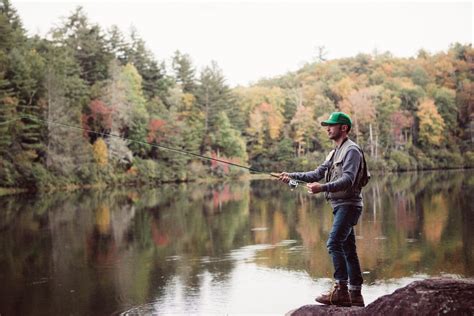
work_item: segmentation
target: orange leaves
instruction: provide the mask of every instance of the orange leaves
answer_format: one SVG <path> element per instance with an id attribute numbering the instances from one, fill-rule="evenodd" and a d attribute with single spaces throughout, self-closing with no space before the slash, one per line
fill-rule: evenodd
<path id="1" fill-rule="evenodd" d="M 112 126 L 112 117 L 113 109 L 109 107 L 103 102 L 97 99 L 95 99 L 90 102 L 89 106 L 89 110 L 90 114 L 83 114 L 81 118 L 83 128 L 90 130 L 97 131 L 110 130 Z M 84 136 L 88 135 L 86 131 Z"/>
<path id="2" fill-rule="evenodd" d="M 158 143 L 164 139 L 167 131 L 167 123 L 165 120 L 159 119 L 151 119 L 149 123 L 149 130 L 147 138 L 147 142 L 151 143 L 155 142 Z"/>
<path id="3" fill-rule="evenodd" d="M 112 122 L 112 118 L 111 113 L 112 115 L 113 109 L 111 108 L 106 106 L 105 103 L 99 100 L 96 99 L 91 101 L 89 107 L 91 112 L 91 116 L 94 121 L 99 122 L 101 123 L 102 127 L 107 128 L 107 129 L 111 128 Z"/>

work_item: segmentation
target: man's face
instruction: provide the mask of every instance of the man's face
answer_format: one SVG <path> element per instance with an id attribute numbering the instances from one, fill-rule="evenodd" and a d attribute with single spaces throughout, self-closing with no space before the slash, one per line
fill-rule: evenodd
<path id="1" fill-rule="evenodd" d="M 326 127 L 328 135 L 328 136 L 331 140 L 335 140 L 340 138 L 341 134 L 341 125 L 329 125 L 327 126 Z"/>

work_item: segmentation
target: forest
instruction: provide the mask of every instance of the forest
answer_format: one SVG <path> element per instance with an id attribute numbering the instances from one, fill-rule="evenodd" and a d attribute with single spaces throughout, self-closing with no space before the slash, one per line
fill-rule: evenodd
<path id="1" fill-rule="evenodd" d="M 194 181 L 200 179 L 243 176 L 246 170 L 157 148 L 154 144 L 221 159 L 267 172 L 312 170 L 322 162 L 333 145 L 320 123 L 334 111 L 344 111 L 352 117 L 353 125 L 350 136 L 364 148 L 370 170 L 381 172 L 474 167 L 474 68 L 472 43 L 452 43 L 445 51 L 432 53 L 420 48 L 416 57 L 399 58 L 388 52 L 361 53 L 351 58 L 327 60 L 324 48 L 320 48 L 318 56 L 297 70 L 274 78 L 267 78 L 249 86 L 230 87 L 221 68 L 214 62 L 198 70 L 189 55 L 177 50 L 168 64 L 154 56 L 136 30 L 125 32 L 116 27 L 105 30 L 88 18 L 81 6 L 53 27 L 46 37 L 28 35 L 17 12 L 9 0 L 0 0 L 0 187 L 45 190 L 61 187 L 103 184 L 110 185 Z"/>

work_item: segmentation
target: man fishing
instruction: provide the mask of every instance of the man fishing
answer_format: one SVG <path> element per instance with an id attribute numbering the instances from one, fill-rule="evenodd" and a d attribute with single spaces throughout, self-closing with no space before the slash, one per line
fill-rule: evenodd
<path id="1" fill-rule="evenodd" d="M 327 248 L 333 262 L 335 283 L 334 288 L 327 293 L 319 296 L 314 300 L 320 303 L 328 305 L 349 306 L 365 306 L 361 290 L 363 280 L 356 248 L 354 228 L 358 221 L 363 205 L 361 189 L 367 182 L 369 177 L 363 153 L 360 147 L 348 137 L 352 124 L 350 117 L 342 112 L 333 112 L 327 120 L 320 123 L 326 127 L 329 138 L 335 142 L 336 148 L 330 152 L 325 161 L 313 171 L 292 173 L 282 172 L 278 179 L 288 184 L 292 179 L 307 182 L 308 193 L 314 194 L 325 192 L 327 198 L 331 203 L 333 209 L 334 221 L 327 243 Z M 323 184 L 317 183 L 324 178 L 327 181 Z"/>

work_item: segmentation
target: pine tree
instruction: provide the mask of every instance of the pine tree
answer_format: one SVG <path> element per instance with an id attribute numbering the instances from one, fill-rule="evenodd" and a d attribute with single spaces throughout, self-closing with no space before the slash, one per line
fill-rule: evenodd
<path id="1" fill-rule="evenodd" d="M 24 42 L 25 38 L 19 17 L 14 9 L 11 5 L 9 0 L 1 0 L 0 3 L 0 153 L 5 156 L 11 152 L 11 147 L 17 134 L 15 130 L 17 123 L 14 121 L 17 117 L 17 110 L 18 100 L 14 95 L 14 90 L 9 77 L 12 75 L 9 54 L 14 47 L 19 43 Z"/>
<path id="2" fill-rule="evenodd" d="M 17 45 L 24 43 L 26 40 L 25 32 L 23 28 L 21 20 L 13 6 L 11 4 L 10 0 L 0 0 L 0 50 L 7 54 Z"/>
<path id="3" fill-rule="evenodd" d="M 203 151 L 207 151 L 211 144 L 211 135 L 216 132 L 219 127 L 217 122 L 220 112 L 226 113 L 230 117 L 230 111 L 233 107 L 235 101 L 230 89 L 226 84 L 222 71 L 215 62 L 212 62 L 211 66 L 205 67 L 201 73 L 199 83 L 196 94 L 197 98 L 197 105 L 204 114 L 204 137 L 202 149 Z"/>
<path id="4" fill-rule="evenodd" d="M 12 26 L 6 15 L 2 12 L 0 15 L 0 151 L 3 155 L 7 153 L 13 141 L 13 121 L 16 117 L 16 111 L 17 99 L 13 97 L 13 89 L 10 82 L 6 77 L 9 66 L 8 53 L 14 44 L 13 39 L 14 38 Z M 4 3 L 0 1 L 0 5 L 4 6 Z"/>
<path id="5" fill-rule="evenodd" d="M 115 59 L 119 61 L 121 65 L 125 65 L 129 62 L 128 58 L 129 58 L 131 47 L 130 49 L 130 44 L 126 41 L 125 37 L 119 28 L 115 24 L 107 31 L 107 37 L 106 41 L 108 50 L 114 55 Z"/>
<path id="6" fill-rule="evenodd" d="M 177 83 L 181 86 L 182 90 L 186 93 L 193 93 L 196 87 L 195 80 L 195 70 L 192 64 L 191 57 L 187 54 L 181 54 L 180 51 L 176 51 L 173 57 L 172 62 L 172 66 Z"/>
<path id="7" fill-rule="evenodd" d="M 15 113 L 19 115 L 30 115 L 41 118 L 43 110 L 40 105 L 42 92 L 42 84 L 44 69 L 44 59 L 36 50 L 36 42 L 27 38 L 20 19 L 8 0 L 3 0 L 2 4 L 0 18 L 0 30 L 2 30 L 0 37 L 0 79 L 2 82 L 2 87 L 0 87 L 0 95 L 6 108 L 2 113 L 8 117 Z M 42 154 L 43 146 L 42 142 L 43 138 L 42 134 L 43 126 L 36 121 L 23 118 L 16 132 L 12 131 L 10 140 L 5 141 L 8 143 L 15 143 L 19 145 L 14 152 L 22 150 L 28 152 L 30 159 L 36 159 Z M 9 108 L 13 101 L 16 105 L 16 109 Z"/>
<path id="8" fill-rule="evenodd" d="M 219 125 L 219 129 L 213 134 L 212 151 L 217 151 L 218 156 L 223 155 L 227 157 L 236 157 L 243 158 L 243 160 L 247 160 L 247 156 L 245 142 L 238 131 L 233 128 L 228 117 L 224 112 L 220 112 L 217 118 L 217 124 Z"/>
<path id="9" fill-rule="evenodd" d="M 8 81 L 0 79 L 0 154 L 7 156 L 13 143 L 13 138 L 16 133 L 15 128 L 17 125 L 16 117 L 17 119 L 16 109 L 17 103 L 17 99 L 11 96 L 11 92 L 3 87 L 8 86 Z"/>
<path id="10" fill-rule="evenodd" d="M 159 64 L 155 59 L 152 53 L 147 49 L 144 41 L 137 33 L 135 29 L 132 29 L 131 34 L 131 46 L 128 55 L 127 62 L 133 64 L 142 79 L 143 95 L 149 100 L 150 100 L 156 97 L 164 98 L 168 89 L 171 84 L 171 80 L 166 75 L 164 63 Z"/>
<path id="11" fill-rule="evenodd" d="M 100 27 L 96 24 L 91 24 L 88 19 L 82 7 L 78 7 L 65 21 L 61 27 L 57 28 L 53 31 L 53 38 L 60 43 L 66 45 L 74 52 L 74 56 L 81 68 L 81 78 L 85 80 L 90 86 L 99 81 L 106 80 L 108 72 L 107 68 L 110 61 L 114 55 L 109 51 L 105 37 Z"/>

